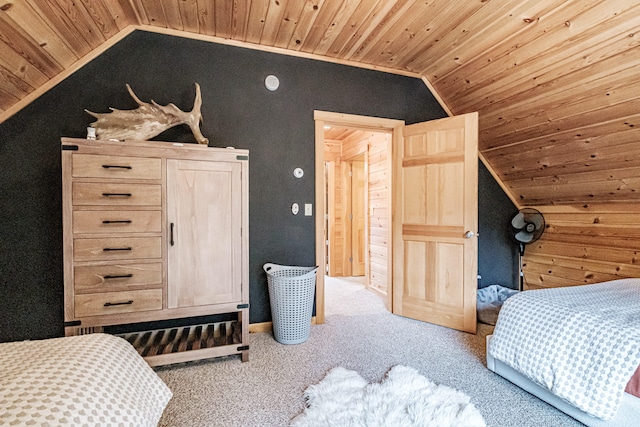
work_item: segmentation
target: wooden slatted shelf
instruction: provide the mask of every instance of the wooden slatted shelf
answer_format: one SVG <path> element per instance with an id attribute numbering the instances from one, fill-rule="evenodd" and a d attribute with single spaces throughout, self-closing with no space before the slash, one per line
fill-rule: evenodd
<path id="1" fill-rule="evenodd" d="M 151 366 L 156 366 L 227 355 L 238 354 L 247 349 L 242 346 L 242 329 L 240 321 L 230 321 L 186 326 L 126 333 L 116 335 L 127 340 Z"/>

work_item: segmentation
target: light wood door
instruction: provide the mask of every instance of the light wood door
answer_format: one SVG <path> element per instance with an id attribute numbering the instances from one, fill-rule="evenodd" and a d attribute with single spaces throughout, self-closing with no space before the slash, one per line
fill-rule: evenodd
<path id="1" fill-rule="evenodd" d="M 168 159 L 167 164 L 167 190 L 168 254 L 168 308 L 177 308 L 242 301 L 242 267 L 241 236 L 242 219 L 241 164 L 229 162 L 211 162 Z"/>
<path id="2" fill-rule="evenodd" d="M 367 247 L 366 242 L 366 193 L 365 189 L 366 185 L 365 164 L 364 160 L 353 160 L 351 163 L 351 246 L 352 268 L 352 276 L 365 276 L 365 264 Z"/>
<path id="3" fill-rule="evenodd" d="M 462 115 L 398 128 L 394 153 L 394 212 L 393 219 L 394 261 L 393 284 L 393 313 L 473 333 L 476 329 L 477 254 L 477 113 Z"/>

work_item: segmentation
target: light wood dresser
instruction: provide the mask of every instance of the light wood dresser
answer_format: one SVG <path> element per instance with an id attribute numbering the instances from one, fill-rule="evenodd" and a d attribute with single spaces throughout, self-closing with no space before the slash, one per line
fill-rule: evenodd
<path id="1" fill-rule="evenodd" d="M 73 335 L 98 332 L 109 326 L 133 324 L 165 324 L 167 320 L 180 319 L 175 327 L 146 328 L 123 334 L 152 366 L 234 354 L 240 354 L 243 361 L 248 360 L 249 294 L 248 271 L 248 151 L 208 147 L 200 145 L 151 141 L 108 141 L 62 138 L 63 228 L 64 262 L 65 335 Z M 202 323 L 201 318 L 213 315 L 223 315 L 221 321 Z"/>

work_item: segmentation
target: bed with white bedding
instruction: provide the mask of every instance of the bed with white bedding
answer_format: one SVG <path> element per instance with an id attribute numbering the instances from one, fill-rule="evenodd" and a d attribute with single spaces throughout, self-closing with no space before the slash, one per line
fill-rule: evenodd
<path id="1" fill-rule="evenodd" d="M 0 343 L 0 425 L 91 425 L 156 426 L 172 394 L 170 390 L 131 345 L 123 339 L 109 334 L 96 334 L 41 340 Z"/>
<path id="2" fill-rule="evenodd" d="M 487 339 L 487 367 L 589 426 L 637 426 L 640 419 L 640 396 L 640 392 L 631 386 L 639 381 L 634 375 L 640 364 L 640 279 L 624 279 L 599 284 L 522 292 L 508 299 L 503 305 L 493 335 Z"/>

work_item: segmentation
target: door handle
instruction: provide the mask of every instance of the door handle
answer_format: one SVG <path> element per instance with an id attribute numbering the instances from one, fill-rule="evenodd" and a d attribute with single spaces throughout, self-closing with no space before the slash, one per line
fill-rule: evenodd
<path id="1" fill-rule="evenodd" d="M 170 223 L 170 245 L 173 246 L 174 246 L 174 222 Z"/>
<path id="2" fill-rule="evenodd" d="M 471 232 L 470 230 L 465 232 L 464 237 L 468 239 L 472 238 L 477 235 L 472 231 Z"/>

